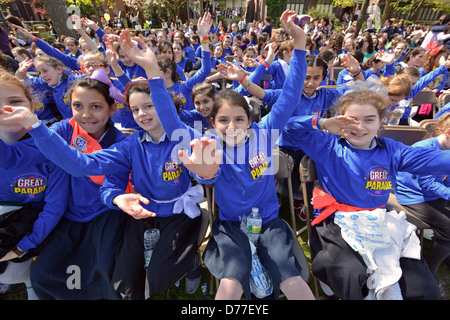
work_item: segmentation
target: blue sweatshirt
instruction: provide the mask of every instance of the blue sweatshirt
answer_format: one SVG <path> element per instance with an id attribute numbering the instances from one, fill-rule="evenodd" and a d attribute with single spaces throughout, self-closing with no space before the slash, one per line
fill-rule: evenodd
<path id="1" fill-rule="evenodd" d="M 401 171 L 397 175 L 397 184 L 395 190 L 396 197 L 400 204 L 415 204 L 438 199 L 441 198 L 446 200 L 450 200 L 450 182 L 446 175 L 419 175 Z M 413 144 L 413 147 L 420 147 L 432 150 L 442 150 L 437 138 L 430 138 Z"/>
<path id="2" fill-rule="evenodd" d="M 200 69 L 190 78 L 185 82 L 177 82 L 171 87 L 167 89 L 172 92 L 180 99 L 184 106 L 184 110 L 191 110 L 196 109 L 192 99 L 192 90 L 195 84 L 202 82 L 208 77 L 211 71 L 211 60 L 209 51 L 202 51 L 202 65 Z"/>
<path id="3" fill-rule="evenodd" d="M 0 175 L 1 179 L 0 188 L 0 203 L 5 205 L 9 202 L 19 205 L 31 204 L 34 207 L 43 209 L 34 223 L 32 231 L 18 242 L 18 247 L 26 252 L 40 244 L 49 234 L 57 224 L 64 213 L 68 204 L 69 194 L 69 175 L 47 159 L 42 159 L 42 161 L 27 165 L 14 168 L 0 169 Z M 21 140 L 14 143 L 20 150 L 22 145 L 27 145 L 24 157 L 29 158 L 34 158 L 37 153 L 41 153 L 35 148 L 28 148 L 35 145 L 32 138 L 27 135 Z M 0 144 L 4 147 L 7 147 L 5 143 L 0 140 Z"/>
<path id="4" fill-rule="evenodd" d="M 73 221 L 84 222 L 90 221 L 98 215 L 110 209 L 102 203 L 99 191 L 101 186 L 88 177 L 89 173 L 85 172 L 77 176 L 70 176 L 70 189 L 63 190 L 70 195 L 68 206 L 64 216 Z M 57 149 L 51 156 L 37 151 L 38 146 L 36 137 L 33 144 L 28 143 L 19 148 L 13 144 L 6 146 L 0 143 L 0 150 L 13 159 L 2 163 L 2 167 L 17 168 L 26 165 L 34 164 L 44 160 L 50 159 L 57 165 L 70 173 L 68 169 L 65 167 L 64 154 L 58 153 Z M 73 127 L 69 124 L 69 119 L 65 119 L 52 125 L 51 129 L 41 123 L 39 127 L 53 137 L 57 137 L 58 141 L 62 141 L 69 149 L 76 153 L 81 153 L 76 149 L 69 146 L 73 132 Z M 115 128 L 112 121 L 108 122 L 110 127 L 99 142 L 102 148 L 108 148 L 117 142 L 124 140 L 126 136 L 120 131 Z M 118 172 L 108 179 L 115 181 L 123 181 L 128 182 L 129 175 L 128 172 Z M 32 131 L 38 132 L 38 129 L 29 131 L 33 137 Z M 32 151 L 33 157 L 26 156 Z"/>
<path id="5" fill-rule="evenodd" d="M 424 75 L 419 78 L 419 79 L 411 90 L 409 97 L 406 99 L 410 101 L 408 109 L 407 107 L 402 117 L 400 124 L 407 124 L 407 121 L 410 116 L 412 108 L 412 103 L 415 96 L 421 91 L 426 88 L 428 84 L 434 80 L 437 77 L 442 74 L 444 75 L 444 79 L 446 80 L 448 69 L 443 65 Z M 394 107 L 389 107 L 388 112 L 395 109 L 395 105 Z"/>
<path id="6" fill-rule="evenodd" d="M 83 77 L 86 77 L 86 75 L 81 75 L 71 74 L 68 70 L 64 70 L 58 85 L 54 86 L 50 86 L 40 77 L 35 77 L 28 75 L 26 80 L 24 84 L 31 87 L 33 91 L 40 91 L 52 95 L 57 107 L 63 118 L 72 118 L 72 112 L 70 100 L 68 96 L 71 87 L 76 80 Z"/>
<path id="7" fill-rule="evenodd" d="M 188 148 L 192 137 L 183 137 L 185 143 L 171 142 L 165 134 L 159 143 L 155 143 L 146 139 L 146 131 L 138 131 L 125 139 L 116 143 L 110 147 L 90 154 L 81 153 L 68 145 L 67 141 L 55 132 L 41 124 L 30 132 L 40 150 L 49 158 L 58 165 L 78 179 L 86 179 L 85 175 L 106 175 L 105 182 L 100 190 L 102 203 L 110 209 L 119 209 L 112 202 L 117 195 L 124 194 L 128 180 L 127 178 L 131 169 L 131 180 L 135 191 L 151 201 L 148 205 L 142 205 L 149 211 L 156 212 L 159 217 L 166 217 L 174 215 L 173 211 L 174 201 L 169 201 L 180 197 L 190 187 L 191 179 L 187 169 L 177 161 L 176 151 L 171 151 L 181 146 Z M 176 115 L 172 99 L 164 87 L 165 95 L 152 99 L 155 106 L 160 103 L 162 98 L 163 108 L 172 108 Z"/>
<path id="8" fill-rule="evenodd" d="M 42 51 L 48 55 L 53 57 L 59 60 L 68 68 L 72 70 L 80 70 L 79 60 L 78 56 L 76 57 L 70 56 L 67 54 L 61 52 L 44 41 L 40 39 L 38 39 L 35 43 L 37 47 L 41 49 Z"/>
<path id="9" fill-rule="evenodd" d="M 386 138 L 376 138 L 376 145 L 371 149 L 358 149 L 351 146 L 344 138 L 315 129 L 312 124 L 314 117 L 292 117 L 285 129 L 291 139 L 291 143 L 300 147 L 315 163 L 318 179 L 323 189 L 340 203 L 363 208 L 376 208 L 386 205 L 391 190 L 395 188 L 397 173 L 401 171 L 422 175 L 435 175 L 448 174 L 450 170 L 448 164 L 450 160 L 450 151 L 433 150 L 416 147 L 407 146 L 399 142 Z"/>
<path id="10" fill-rule="evenodd" d="M 200 183 L 214 183 L 216 201 L 220 209 L 219 218 L 223 220 L 238 221 L 242 215 L 248 216 L 253 207 L 257 207 L 264 223 L 277 217 L 279 210 L 277 197 L 273 175 L 274 171 L 272 155 L 272 150 L 277 140 L 278 133 L 285 125 L 299 99 L 300 92 L 298 86 L 302 87 L 306 72 L 306 51 L 300 50 L 294 50 L 294 54 L 291 60 L 291 65 L 284 85 L 282 94 L 269 113 L 259 123 L 252 123 L 248 131 L 249 137 L 241 144 L 237 146 L 223 146 L 224 153 L 219 172 L 213 180 L 199 180 Z M 169 126 L 173 121 L 164 116 L 164 125 Z"/>

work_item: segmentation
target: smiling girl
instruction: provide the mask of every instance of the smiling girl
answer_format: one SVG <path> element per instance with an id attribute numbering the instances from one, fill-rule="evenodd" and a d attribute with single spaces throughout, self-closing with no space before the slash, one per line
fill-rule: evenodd
<path id="1" fill-rule="evenodd" d="M 103 176 L 82 174 L 77 177 L 72 175 L 70 179 L 70 190 L 65 190 L 70 197 L 68 207 L 55 230 L 54 237 L 41 253 L 32 270 L 31 280 L 39 299 L 116 299 L 120 298 L 112 286 L 111 279 L 115 259 L 114 254 L 121 239 L 126 216 L 102 203 L 99 192 L 106 182 L 128 184 L 130 171 L 124 171 L 107 178 Z M 5 124 L 17 118 L 29 119 L 36 125 L 40 124 L 49 134 L 72 150 L 76 154 L 89 153 L 111 147 L 114 143 L 124 140 L 126 136 L 115 128 L 110 116 L 115 112 L 114 99 L 110 97 L 109 86 L 96 79 L 84 78 L 76 81 L 69 92 L 69 98 L 71 102 L 73 117 L 55 123 L 51 129 L 37 121 L 36 117 L 26 108 L 16 107 L 4 108 Z M 13 160 L 12 168 L 35 162 L 47 158 L 35 148 L 34 157 L 19 156 L 23 151 L 13 146 L 1 152 Z M 67 267 L 77 265 L 83 272 L 80 282 L 81 286 L 79 290 L 72 290 L 66 285 L 67 277 Z M 61 159 L 60 155 L 47 157 L 55 159 Z"/>
<path id="2" fill-rule="evenodd" d="M 211 123 L 219 140 L 223 146 L 223 159 L 219 170 L 214 177 L 197 176 L 200 183 L 214 183 L 217 202 L 220 208 L 219 217 L 212 227 L 213 238 L 209 241 L 204 254 L 204 260 L 211 273 L 221 280 L 215 299 L 240 299 L 243 293 L 250 299 L 249 279 L 251 266 L 251 253 L 248 238 L 240 229 L 240 217 L 248 215 L 253 207 L 258 207 L 263 220 L 263 225 L 257 249 L 262 263 L 266 265 L 271 274 L 274 286 L 273 297 L 277 298 L 281 289 L 289 299 L 314 299 L 310 289 L 300 276 L 301 268 L 293 257 L 292 246 L 294 239 L 289 226 L 278 217 L 278 205 L 273 178 L 270 174 L 263 174 L 260 169 L 268 167 L 268 172 L 272 171 L 272 150 L 275 138 L 271 136 L 283 127 L 292 112 L 295 101 L 299 99 L 299 92 L 294 88 L 302 81 L 305 70 L 305 35 L 302 29 L 294 23 L 295 11 L 285 11 L 280 19 L 283 26 L 294 38 L 295 47 L 291 64 L 291 70 L 288 75 L 283 94 L 277 104 L 268 115 L 258 123 L 252 123 L 248 104 L 244 97 L 233 91 L 225 90 L 216 98 L 211 117 Z M 164 108 L 162 103 L 155 102 L 169 99 L 161 79 L 152 79 L 159 73 L 154 64 L 154 57 L 149 49 L 143 47 L 142 51 L 134 55 L 137 63 L 141 64 L 146 71 L 151 89 L 151 97 L 163 126 L 168 135 L 188 127 L 179 120 L 174 108 Z M 258 161 L 261 166 L 254 166 Z"/>
<path id="3" fill-rule="evenodd" d="M 48 56 L 37 58 L 34 64 L 39 73 L 39 77 L 34 77 L 27 74 L 28 68 L 34 63 L 29 60 L 22 61 L 20 68 L 16 71 L 16 75 L 19 79 L 24 80 L 24 84 L 29 87 L 34 91 L 46 92 L 47 95 L 53 95 L 54 100 L 62 118 L 68 119 L 72 117 L 72 109 L 70 105 L 70 98 L 68 97 L 71 86 L 76 79 L 86 77 L 86 75 L 81 75 L 73 74 L 67 69 L 65 67 L 63 63 L 55 58 Z"/>
<path id="4" fill-rule="evenodd" d="M 7 284 L 12 284 L 25 282 L 29 300 L 36 299 L 30 280 L 30 271 L 35 257 L 51 238 L 51 234 L 67 207 L 69 199 L 69 175 L 62 171 L 47 159 L 43 158 L 33 164 L 23 165 L 13 168 L 6 166 L 2 162 L 0 170 L 0 200 L 1 224 L 2 232 L 0 238 L 0 283 Z M 0 76 L 0 122 L 6 115 L 3 108 L 9 106 L 21 106 L 33 113 L 33 101 L 29 92 L 16 77 L 3 72 Z M 31 149 L 30 153 L 25 151 L 26 158 L 33 158 L 38 151 L 34 147 L 34 143 L 23 127 L 15 125 L 0 124 L 0 146 L 2 153 L 2 157 L 8 157 L 9 153 L 2 151 L 11 145 L 15 145 L 19 150 Z M 14 162 L 13 157 L 9 158 Z"/>
<path id="5" fill-rule="evenodd" d="M 386 138 L 375 138 L 386 110 L 384 97 L 371 91 L 349 93 L 338 101 L 338 117 L 329 118 L 313 117 L 293 117 L 285 128 L 293 144 L 297 144 L 315 162 L 320 189 L 314 189 L 313 202 L 316 217 L 313 221 L 310 241 L 312 252 L 312 270 L 315 276 L 330 287 L 335 294 L 342 299 L 361 300 L 370 294 L 369 289 L 374 289 L 378 299 L 385 297 L 393 299 L 439 299 L 439 291 L 436 280 L 423 260 L 420 259 L 420 246 L 413 227 L 406 222 L 404 214 L 389 213 L 384 210 L 392 187 L 396 182 L 396 174 L 399 170 L 416 174 L 448 174 L 448 162 L 450 158 L 450 151 L 433 151 L 410 147 Z M 386 267 L 383 260 L 378 266 L 395 280 L 387 286 L 396 289 L 397 279 L 400 289 L 392 291 L 380 290 L 380 282 L 371 282 L 378 274 L 371 278 L 368 267 L 373 267 L 366 259 L 371 250 L 365 247 L 367 255 L 351 246 L 351 238 L 342 236 L 339 219 L 353 214 L 360 216 L 372 215 L 381 221 L 397 222 L 405 233 L 386 231 L 394 239 L 385 247 L 378 247 L 383 253 L 398 262 Z M 385 230 L 386 225 L 380 222 L 379 227 Z M 409 251 L 401 251 L 408 244 Z"/>

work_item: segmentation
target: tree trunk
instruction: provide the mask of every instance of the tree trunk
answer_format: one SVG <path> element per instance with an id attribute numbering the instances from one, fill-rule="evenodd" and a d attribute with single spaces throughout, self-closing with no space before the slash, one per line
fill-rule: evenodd
<path id="1" fill-rule="evenodd" d="M 366 15 L 367 9 L 369 5 L 370 0 L 363 0 L 362 6 L 360 10 L 360 13 L 358 17 L 356 28 L 356 34 L 354 35 L 358 36 L 359 32 L 361 29 L 363 22 L 366 21 Z"/>
<path id="2" fill-rule="evenodd" d="M 387 18 L 390 8 L 390 0 L 385 0 L 385 5 L 382 16 L 380 20 L 381 22 L 381 26 L 383 26 L 385 21 L 387 20 Z"/>
<path id="3" fill-rule="evenodd" d="M 64 4 L 63 0 L 42 0 L 42 2 L 50 18 L 51 18 L 57 34 L 59 36 L 64 35 L 77 38 L 78 34 L 76 30 L 68 28 L 67 24 L 68 18 L 69 20 L 69 15 Z"/>

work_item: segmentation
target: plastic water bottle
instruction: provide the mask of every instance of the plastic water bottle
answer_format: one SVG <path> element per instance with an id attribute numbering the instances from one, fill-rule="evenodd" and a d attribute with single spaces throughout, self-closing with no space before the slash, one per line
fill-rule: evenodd
<path id="1" fill-rule="evenodd" d="M 147 229 L 144 233 L 144 256 L 145 260 L 144 267 L 148 268 L 153 251 L 154 248 L 160 236 L 160 232 L 158 229 L 154 228 L 149 228 L 151 229 Z"/>
<path id="2" fill-rule="evenodd" d="M 250 243 L 252 254 L 252 264 L 250 276 L 250 291 L 257 297 L 261 299 L 271 294 L 273 290 L 273 286 L 272 283 L 271 278 L 267 270 L 261 263 L 256 252 L 256 248 L 251 241 Z"/>
<path id="3" fill-rule="evenodd" d="M 259 209 L 257 208 L 252 208 L 252 212 L 248 215 L 247 220 L 247 233 L 249 238 L 252 243 L 256 246 L 257 241 L 260 233 L 261 231 L 262 224 L 262 220 L 259 214 Z"/>
<path id="4" fill-rule="evenodd" d="M 401 100 L 397 106 L 396 106 L 391 115 L 388 122 L 388 125 L 398 125 L 400 121 L 400 120 L 405 112 L 407 106 L 409 102 L 405 100 Z"/>

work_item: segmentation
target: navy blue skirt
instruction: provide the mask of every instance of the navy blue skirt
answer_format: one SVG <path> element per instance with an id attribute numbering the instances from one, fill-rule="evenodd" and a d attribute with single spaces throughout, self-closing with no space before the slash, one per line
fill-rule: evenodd
<path id="1" fill-rule="evenodd" d="M 111 210 L 103 213 L 88 222 L 76 222 L 63 217 L 54 230 L 54 237 L 40 253 L 31 271 L 31 281 L 35 292 L 39 299 L 44 300 L 54 299 L 63 300 L 76 300 L 121 299 L 120 295 L 115 291 L 111 281 L 114 268 L 116 251 L 122 239 L 126 219 L 128 215 L 120 211 Z"/>
<path id="2" fill-rule="evenodd" d="M 207 245 L 204 252 L 203 259 L 211 274 L 218 279 L 229 278 L 233 278 L 239 281 L 242 286 L 247 299 L 255 299 L 255 296 L 251 294 L 249 280 L 251 268 L 251 251 L 249 241 L 247 235 L 241 231 L 239 222 L 225 221 L 216 218 L 212 228 L 212 236 Z M 261 262 L 267 269 L 272 279 L 273 287 L 273 294 L 265 299 L 278 299 L 280 291 L 280 283 L 291 277 L 297 276 L 301 276 L 301 268 L 297 260 L 294 255 L 292 248 L 294 239 L 292 232 L 287 224 L 280 218 L 276 218 L 263 224 L 257 247 L 257 253 Z"/>

